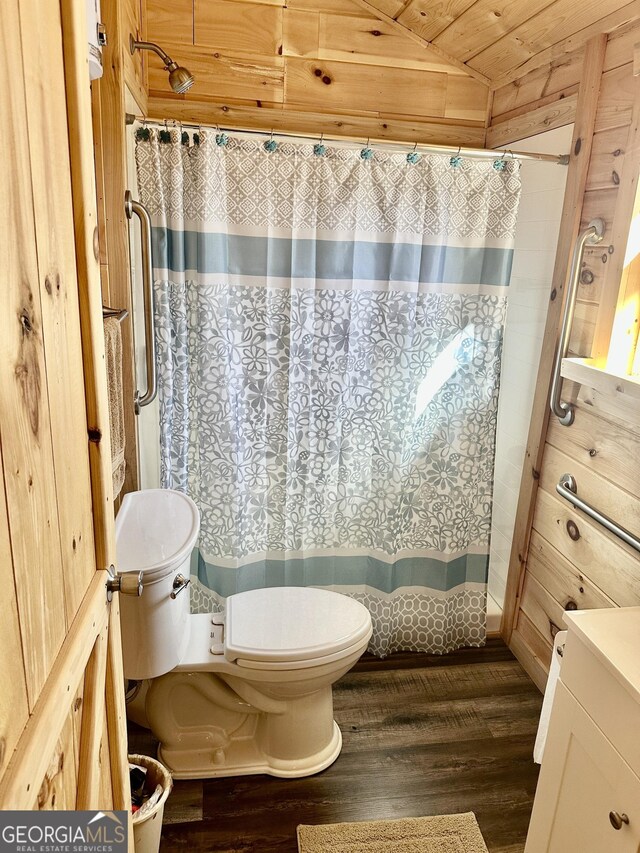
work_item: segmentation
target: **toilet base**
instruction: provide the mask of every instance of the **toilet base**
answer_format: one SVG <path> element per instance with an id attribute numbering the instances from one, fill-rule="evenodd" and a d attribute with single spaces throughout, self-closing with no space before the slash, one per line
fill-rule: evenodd
<path id="1" fill-rule="evenodd" d="M 200 750 L 184 750 L 167 748 L 160 744 L 158 748 L 158 759 L 170 769 L 173 779 L 200 779 L 233 776 L 264 774 L 282 778 L 295 778 L 308 776 L 321 772 L 333 764 L 340 754 L 342 743 L 342 735 L 337 723 L 333 720 L 333 737 L 322 751 L 303 759 L 287 760 L 276 759 L 261 752 L 255 740 L 250 737 L 235 740 L 223 751 L 213 750 L 213 761 L 210 753 L 204 753 Z"/>
<path id="2" fill-rule="evenodd" d="M 242 679 L 235 673 L 241 668 L 227 665 L 230 672 L 174 671 L 149 682 L 144 701 L 145 714 L 149 727 L 159 742 L 158 756 L 176 778 L 210 778 L 241 775 L 264 774 L 287 778 L 301 777 L 318 773 L 335 761 L 341 750 L 342 736 L 333 716 L 332 685 L 325 683 L 325 678 L 305 672 L 302 680 L 286 681 L 279 672 L 278 681 L 258 682 L 248 680 L 244 671 Z M 261 673 L 250 673 L 254 680 Z"/>

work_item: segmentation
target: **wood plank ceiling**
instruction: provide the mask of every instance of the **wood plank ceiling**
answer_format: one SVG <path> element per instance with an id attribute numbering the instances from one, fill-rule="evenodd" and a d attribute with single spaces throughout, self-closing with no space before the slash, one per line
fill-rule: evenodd
<path id="1" fill-rule="evenodd" d="M 597 32 L 609 31 L 640 16 L 640 3 L 625 0 L 506 0 L 383 0 L 353 0 L 361 6 L 369 8 L 384 19 L 391 19 L 414 35 L 434 46 L 439 52 L 464 65 L 470 73 L 483 75 L 495 86 L 520 76 L 524 66 L 531 60 L 544 54 L 550 59 L 576 49 Z"/>
<path id="2" fill-rule="evenodd" d="M 610 31 L 640 16 L 640 0 L 458 0 L 127 0 L 142 5 L 146 22 L 141 34 L 160 45 L 195 74 L 197 84 L 186 96 L 172 95 L 162 65 L 153 57 L 146 57 L 150 117 L 308 133 L 335 133 L 353 138 L 387 138 L 472 145 L 484 143 L 489 92 L 546 63 L 561 64 L 596 32 Z"/>
<path id="3" fill-rule="evenodd" d="M 146 35 L 192 71 L 197 83 L 185 97 L 171 94 L 162 65 L 151 55 L 148 60 L 149 115 L 197 122 L 318 133 L 337 133 L 342 136 L 444 141 L 466 145 L 482 144 L 488 99 L 487 81 L 475 79 L 461 62 L 456 64 L 413 37 L 391 18 L 387 22 L 352 0 L 285 0 L 220 0 L 146 0 Z"/>

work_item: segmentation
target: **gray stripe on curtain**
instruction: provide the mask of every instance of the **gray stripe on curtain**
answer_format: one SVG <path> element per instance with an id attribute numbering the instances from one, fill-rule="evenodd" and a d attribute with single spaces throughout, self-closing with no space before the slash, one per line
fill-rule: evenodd
<path id="1" fill-rule="evenodd" d="M 371 586 L 386 593 L 405 587 L 425 587 L 432 591 L 446 592 L 467 583 L 487 583 L 489 555 L 468 554 L 447 562 L 433 558 L 423 557 L 401 558 L 390 564 L 367 555 L 287 557 L 283 559 L 263 558 L 237 568 L 224 567 L 207 561 L 200 551 L 195 551 L 192 560 L 195 564 L 194 571 L 202 582 L 222 596 L 228 596 L 237 592 L 266 587 L 293 586 Z"/>
<path id="2" fill-rule="evenodd" d="M 484 284 L 502 286 L 509 285 L 513 254 L 513 249 L 416 245 L 407 243 L 377 243 L 358 241 L 315 240 L 274 237 L 252 237 L 219 233 L 186 232 L 155 226 L 152 231 L 154 267 L 181 273 L 191 269 L 200 274 L 211 274 L 337 280 L 403 281 L 417 283 Z"/>

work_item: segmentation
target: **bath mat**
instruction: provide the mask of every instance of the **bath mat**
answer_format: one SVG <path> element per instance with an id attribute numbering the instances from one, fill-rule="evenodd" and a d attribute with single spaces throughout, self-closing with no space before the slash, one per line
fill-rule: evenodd
<path id="1" fill-rule="evenodd" d="M 470 813 L 401 819 L 318 825 L 299 825 L 297 831 L 299 853 L 488 853 L 474 814 Z"/>

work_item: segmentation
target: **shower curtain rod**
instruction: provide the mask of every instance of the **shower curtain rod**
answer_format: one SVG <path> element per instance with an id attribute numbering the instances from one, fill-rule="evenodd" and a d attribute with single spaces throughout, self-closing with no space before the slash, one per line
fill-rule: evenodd
<path id="1" fill-rule="evenodd" d="M 569 154 L 550 154 L 534 152 L 516 152 L 509 149 L 487 149 L 450 146 L 437 144 L 417 143 L 414 150 L 425 153 L 433 153 L 458 154 L 468 157 L 493 160 L 505 157 L 521 160 L 549 162 L 566 166 L 569 162 Z M 240 134 L 282 137 L 292 141 L 317 142 L 320 136 L 262 130 L 206 124 L 195 124 L 172 119 L 152 119 L 128 113 L 126 113 L 126 125 L 137 123 L 162 127 L 168 124 L 178 127 L 198 130 L 203 128 L 220 130 Z M 367 142 L 375 145 L 377 149 L 393 151 L 399 148 L 406 148 L 411 142 L 400 142 L 370 138 Z M 321 138 L 334 144 L 348 146 L 353 144 L 353 140 L 324 133 Z"/>

